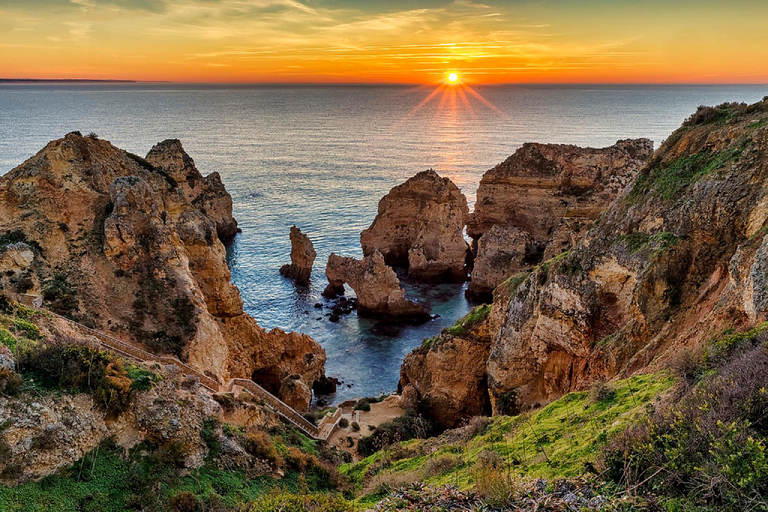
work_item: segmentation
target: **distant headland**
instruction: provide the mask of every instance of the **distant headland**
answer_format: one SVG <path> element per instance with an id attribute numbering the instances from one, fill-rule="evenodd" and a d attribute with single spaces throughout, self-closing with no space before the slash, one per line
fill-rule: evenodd
<path id="1" fill-rule="evenodd" d="M 136 83 L 136 80 L 101 79 L 42 79 L 20 78 L 0 78 L 0 83 Z"/>

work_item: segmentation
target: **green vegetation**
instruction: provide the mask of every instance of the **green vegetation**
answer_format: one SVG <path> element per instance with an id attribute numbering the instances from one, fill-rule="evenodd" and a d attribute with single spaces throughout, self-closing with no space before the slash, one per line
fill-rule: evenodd
<path id="1" fill-rule="evenodd" d="M 653 257 L 678 244 L 681 239 L 669 231 L 662 232 L 651 234 L 640 232 L 633 232 L 621 236 L 617 239 L 617 243 L 624 243 L 630 253 L 636 253 L 649 249 Z"/>
<path id="2" fill-rule="evenodd" d="M 42 341 L 18 353 L 18 363 L 21 374 L 32 376 L 37 384 L 47 389 L 62 389 L 90 393 L 97 404 L 110 414 L 118 414 L 127 409 L 135 392 L 148 389 L 159 377 L 141 368 L 129 366 L 130 374 L 121 359 L 111 352 L 75 342 L 71 340 Z"/>
<path id="3" fill-rule="evenodd" d="M 627 198 L 630 203 L 636 203 L 642 197 L 649 193 L 666 200 L 677 200 L 689 186 L 703 177 L 735 161 L 741 156 L 747 140 L 743 138 L 738 145 L 730 147 L 722 151 L 711 151 L 681 156 L 673 161 L 651 167 L 640 174 Z"/>
<path id="4" fill-rule="evenodd" d="M 75 286 L 70 282 L 65 274 L 57 273 L 52 278 L 47 280 L 43 283 L 42 296 L 49 309 L 63 316 L 70 316 L 78 309 L 77 290 Z"/>
<path id="5" fill-rule="evenodd" d="M 480 324 L 487 316 L 490 312 L 492 307 L 491 305 L 486 304 L 484 305 L 476 306 L 466 315 L 460 319 L 452 326 L 445 329 L 444 332 L 456 336 L 460 336 L 469 332 Z"/>
<path id="6" fill-rule="evenodd" d="M 179 467 L 184 454 L 178 445 L 154 446 L 144 443 L 136 447 L 126 457 L 121 450 L 108 443 L 87 455 L 71 467 L 36 482 L 24 483 L 14 488 L 0 486 L 0 510 L 30 512 L 56 510 L 106 511 L 143 510 L 223 510 L 253 503 L 253 507 L 246 510 L 305 510 L 296 507 L 300 496 L 306 498 L 307 503 L 337 507 L 328 510 L 349 510 L 344 499 L 318 489 L 313 488 L 311 480 L 295 469 L 290 469 L 282 479 L 276 479 L 272 475 L 254 476 L 244 470 L 219 468 L 214 464 L 207 464 L 198 469 L 182 474 Z M 178 503 L 191 503 L 191 508 L 179 508 Z M 324 508 L 308 508 L 307 510 L 327 510 Z M 284 508 L 274 508 L 280 504 L 284 504 Z"/>
<path id="7" fill-rule="evenodd" d="M 666 373 L 636 376 L 607 385 L 598 393 L 582 392 L 569 394 L 540 410 L 512 417 L 476 418 L 462 435 L 448 432 L 436 440 L 413 440 L 383 447 L 382 451 L 373 452 L 359 463 L 343 465 L 339 470 L 354 482 L 362 492 L 362 505 L 373 503 L 383 495 L 382 490 L 396 482 L 420 481 L 436 485 L 452 484 L 464 489 L 474 488 L 478 482 L 478 470 L 492 461 L 514 477 L 537 477 L 552 479 L 581 476 L 593 471 L 595 463 L 607 439 L 637 421 L 662 394 L 672 388 L 675 380 Z"/>
<path id="8" fill-rule="evenodd" d="M 692 371 L 687 372 L 688 388 L 677 400 L 614 438 L 605 450 L 602 459 L 606 477 L 625 487 L 657 494 L 670 510 L 768 510 L 768 393 L 765 376 L 768 372 L 768 324 L 763 324 L 744 333 L 730 333 L 712 342 L 702 363 Z"/>
<path id="9" fill-rule="evenodd" d="M 499 293 L 505 293 L 509 297 L 514 296 L 522 283 L 527 279 L 531 272 L 521 272 L 513 275 L 505 281 L 494 290 L 494 298 Z"/>

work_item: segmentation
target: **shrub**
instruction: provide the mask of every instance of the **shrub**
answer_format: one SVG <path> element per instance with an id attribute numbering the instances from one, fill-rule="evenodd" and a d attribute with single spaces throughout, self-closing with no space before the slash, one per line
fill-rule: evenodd
<path id="1" fill-rule="evenodd" d="M 92 140 L 96 140 L 98 139 L 98 135 L 94 132 L 91 132 L 87 134 L 86 137 L 92 139 Z"/>
<path id="2" fill-rule="evenodd" d="M 341 418 L 338 423 L 338 426 L 341 428 L 346 428 L 349 426 L 349 422 L 348 419 L 344 418 Z"/>
<path id="3" fill-rule="evenodd" d="M 504 509 L 513 503 L 521 488 L 521 486 L 517 480 L 507 472 L 502 470 L 479 465 L 474 468 L 472 476 L 475 483 L 475 491 L 482 497 L 484 502 L 494 508 L 499 509 Z"/>
<path id="4" fill-rule="evenodd" d="M 42 288 L 42 296 L 48 305 L 49 309 L 61 315 L 65 316 L 69 315 L 78 308 L 78 302 L 76 296 L 77 291 L 64 274 L 55 274 L 52 278 L 45 281 Z"/>
<path id="5" fill-rule="evenodd" d="M 425 476 L 428 478 L 442 475 L 462 465 L 463 463 L 463 458 L 457 455 L 445 454 L 429 458 L 424 466 Z"/>
<path id="6" fill-rule="evenodd" d="M 353 512 L 353 506 L 343 498 L 326 494 L 294 494 L 279 492 L 274 492 L 255 500 L 246 511 L 251 512 Z"/>
<path id="7" fill-rule="evenodd" d="M 436 425 L 422 416 L 407 412 L 402 416 L 398 417 L 389 422 L 386 422 L 378 426 L 371 435 L 362 439 L 358 443 L 358 452 L 363 456 L 368 456 L 381 449 L 395 443 L 416 438 L 426 438 L 436 434 L 438 431 Z"/>
<path id="8" fill-rule="evenodd" d="M 366 412 L 369 412 L 371 409 L 370 401 L 367 399 L 360 399 L 356 404 L 354 408 L 354 410 L 358 410 Z"/>
<path id="9" fill-rule="evenodd" d="M 119 359 L 113 353 L 76 342 L 72 340 L 57 339 L 49 342 L 42 343 L 22 353 L 19 358 L 19 365 L 22 371 L 32 373 L 45 386 L 70 388 L 78 391 L 91 393 L 96 403 L 110 413 L 119 413 L 127 408 L 133 395 L 132 382 Z"/>
<path id="10" fill-rule="evenodd" d="M 672 497 L 681 497 L 700 504 L 738 510 L 768 508 L 768 435 L 768 392 L 765 385 L 765 376 L 768 372 L 768 349 L 748 343 L 738 350 L 733 349 L 729 361 L 723 361 L 677 402 L 657 412 L 644 423 L 633 427 L 611 440 L 604 450 L 601 463 L 608 478 L 631 487 L 658 489 Z"/>
<path id="11" fill-rule="evenodd" d="M 351 425 L 352 430 L 355 432 L 359 432 L 360 430 L 360 425 L 356 422 L 352 422 Z"/>
<path id="12" fill-rule="evenodd" d="M 196 496 L 190 492 L 183 491 L 170 498 L 168 504 L 169 509 L 176 512 L 195 512 L 198 508 L 198 501 Z"/>
<path id="13" fill-rule="evenodd" d="M 23 384 L 23 378 L 12 370 L 5 368 L 0 368 L 0 393 L 12 396 L 17 395 Z"/>
<path id="14" fill-rule="evenodd" d="M 616 393 L 614 389 L 603 381 L 595 381 L 590 390 L 590 402 L 597 404 L 604 404 L 613 401 L 616 395 Z"/>
<path id="15" fill-rule="evenodd" d="M 266 460 L 275 468 L 284 468 L 285 462 L 278 452 L 272 439 L 266 432 L 260 431 L 254 431 L 246 435 L 242 441 L 244 449 L 254 457 Z"/>

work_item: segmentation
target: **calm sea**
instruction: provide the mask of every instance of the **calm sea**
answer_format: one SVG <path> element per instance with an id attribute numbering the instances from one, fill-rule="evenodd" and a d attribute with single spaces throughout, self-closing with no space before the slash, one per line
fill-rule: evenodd
<path id="1" fill-rule="evenodd" d="M 156 141 L 178 137 L 204 174 L 218 170 L 234 200 L 235 214 L 243 231 L 229 251 L 233 280 L 242 292 L 246 309 L 263 327 L 307 332 L 323 345 L 328 353 L 327 373 L 345 381 L 335 400 L 388 392 L 396 387 L 401 359 L 425 337 L 433 336 L 469 310 L 460 285 L 418 287 L 406 283 L 407 289 L 442 317 L 419 327 L 393 326 L 349 315 L 334 325 L 313 308 L 325 284 L 324 266 L 330 252 L 360 257 L 359 233 L 373 221 L 379 200 L 392 187 L 425 168 L 433 168 L 459 185 L 472 203 L 481 174 L 514 152 L 523 142 L 534 141 L 606 146 L 621 138 L 650 137 L 657 145 L 699 105 L 730 101 L 755 102 L 768 94 L 766 86 L 480 86 L 472 89 L 495 108 L 491 108 L 470 93 L 438 95 L 420 110 L 413 111 L 435 88 L 379 86 L 243 86 L 155 84 L 84 85 L 0 85 L 0 175 L 15 167 L 50 141 L 70 131 L 93 132 L 126 150 L 144 155 Z M 318 255 L 310 288 L 298 291 L 277 272 L 289 258 L 288 228 L 295 223 L 314 241 Z"/>

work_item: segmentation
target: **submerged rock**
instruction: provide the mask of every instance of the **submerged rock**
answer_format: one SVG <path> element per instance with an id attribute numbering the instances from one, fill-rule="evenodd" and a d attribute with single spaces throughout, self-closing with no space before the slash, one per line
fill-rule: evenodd
<path id="1" fill-rule="evenodd" d="M 419 173 L 402 184 L 395 187 L 380 201 L 376 218 L 369 228 L 361 232 L 361 244 L 366 257 L 379 251 L 388 265 L 407 268 L 410 277 L 425 280 L 442 280 L 465 281 L 467 274 L 465 267 L 468 246 L 463 237 L 463 231 L 468 215 L 467 199 L 450 179 L 440 177 L 433 169 Z"/>
<path id="2" fill-rule="evenodd" d="M 293 279 L 300 284 L 309 284 L 312 267 L 316 257 L 316 253 L 312 243 L 308 236 L 302 233 L 298 227 L 294 226 L 290 229 L 291 251 L 291 263 L 281 267 L 280 272 L 283 276 Z"/>
<path id="3" fill-rule="evenodd" d="M 349 257 L 342 257 L 332 253 L 329 258 L 325 273 L 329 283 L 327 290 L 335 294 L 344 293 L 344 284 L 348 284 L 355 292 L 357 296 L 357 305 L 359 314 L 415 321 L 424 321 L 429 320 L 429 313 L 421 306 L 406 298 L 396 274 L 385 262 L 380 252 L 376 251 L 360 260 Z"/>

